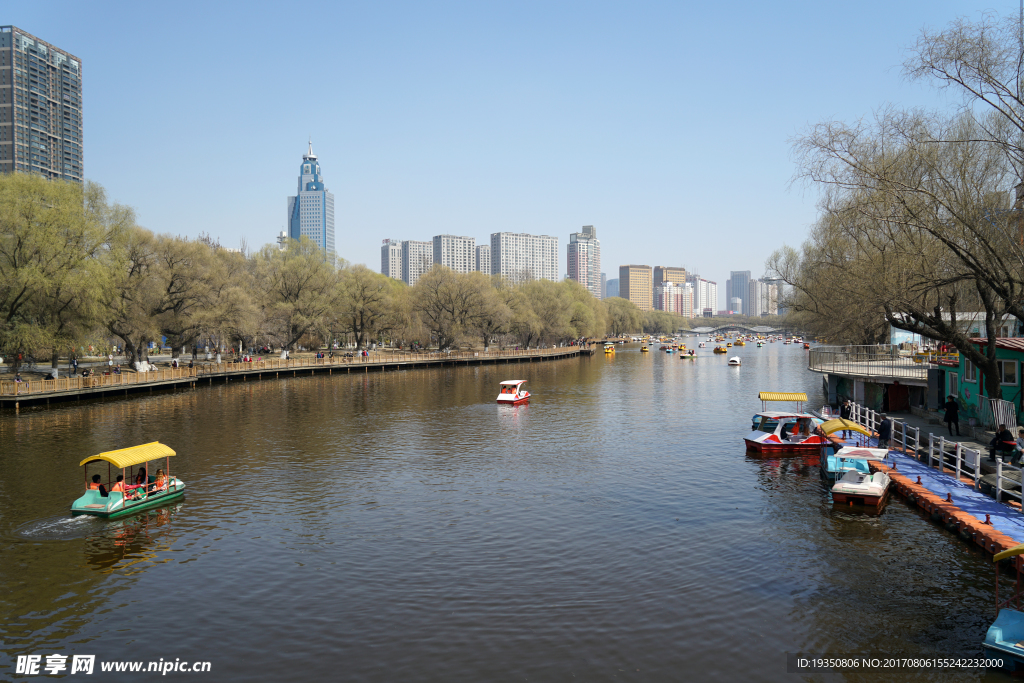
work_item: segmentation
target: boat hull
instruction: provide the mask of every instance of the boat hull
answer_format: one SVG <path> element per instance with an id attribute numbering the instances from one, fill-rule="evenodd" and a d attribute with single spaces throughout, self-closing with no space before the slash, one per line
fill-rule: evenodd
<path id="1" fill-rule="evenodd" d="M 519 405 L 524 404 L 529 402 L 530 394 L 522 397 L 517 398 L 505 399 L 499 397 L 496 402 L 499 405 Z"/>
<path id="2" fill-rule="evenodd" d="M 800 453 L 817 452 L 821 450 L 824 444 L 818 443 L 809 444 L 807 443 L 790 443 L 760 442 L 749 439 L 744 439 L 748 451 L 752 452 L 773 454 L 778 453 Z"/>
<path id="3" fill-rule="evenodd" d="M 843 505 L 851 505 L 878 506 L 882 504 L 888 495 L 888 488 L 882 495 L 876 495 L 860 493 L 842 493 L 832 492 L 833 503 Z"/>
<path id="4" fill-rule="evenodd" d="M 71 512 L 73 516 L 82 515 L 88 515 L 108 519 L 114 519 L 126 516 L 145 510 L 160 506 L 168 502 L 180 500 L 185 495 L 185 486 L 183 485 L 174 490 L 155 496 L 149 496 L 144 500 L 125 507 L 119 507 L 113 510 L 108 510 L 96 508 L 72 507 Z"/>

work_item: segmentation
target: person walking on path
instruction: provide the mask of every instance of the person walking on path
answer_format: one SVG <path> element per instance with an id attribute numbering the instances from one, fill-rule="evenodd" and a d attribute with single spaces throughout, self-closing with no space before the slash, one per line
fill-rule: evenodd
<path id="1" fill-rule="evenodd" d="M 77 357 L 72 358 L 73 375 L 77 376 L 78 370 L 78 365 L 79 365 Z"/>
<path id="2" fill-rule="evenodd" d="M 955 424 L 956 430 L 956 435 L 960 436 L 958 412 L 959 408 L 954 395 L 949 395 L 947 400 L 943 407 L 945 411 L 944 419 L 951 437 L 953 434 L 953 427 Z"/>

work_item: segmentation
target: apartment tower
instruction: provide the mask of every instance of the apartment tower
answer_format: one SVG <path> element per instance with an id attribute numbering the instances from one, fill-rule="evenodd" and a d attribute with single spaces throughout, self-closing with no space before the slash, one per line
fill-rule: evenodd
<path id="1" fill-rule="evenodd" d="M 15 172 L 36 173 L 47 178 L 81 182 L 84 177 L 82 100 L 82 67 L 80 59 L 13 26 L 0 26 L 0 172 Z"/>
<path id="2" fill-rule="evenodd" d="M 468 273 L 476 270 L 476 251 L 475 238 L 450 235 L 439 235 L 433 237 L 433 263 L 443 265 L 458 273 Z"/>
<path id="3" fill-rule="evenodd" d="M 567 247 L 567 277 L 579 283 L 598 299 L 602 298 L 602 284 L 600 245 L 594 226 L 583 226 L 580 232 L 570 234 L 569 243 Z"/>
<path id="4" fill-rule="evenodd" d="M 414 286 L 420 277 L 433 266 L 433 246 L 432 242 L 406 240 L 402 242 L 402 280 L 410 286 Z"/>
<path id="5" fill-rule="evenodd" d="M 400 241 L 392 239 L 384 239 L 381 249 L 381 273 L 389 277 L 400 280 L 402 279 L 402 249 Z"/>
<path id="6" fill-rule="evenodd" d="M 558 239 L 552 236 L 502 232 L 491 234 L 491 274 L 500 275 L 512 283 L 519 283 L 537 279 L 558 280 Z"/>

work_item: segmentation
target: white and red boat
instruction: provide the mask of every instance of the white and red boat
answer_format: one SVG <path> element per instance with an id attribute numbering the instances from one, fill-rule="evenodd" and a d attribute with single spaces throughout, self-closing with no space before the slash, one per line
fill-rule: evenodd
<path id="1" fill-rule="evenodd" d="M 748 451 L 770 453 L 795 452 L 818 452 L 823 446 L 830 445 L 831 441 L 824 435 L 819 427 L 820 419 L 811 413 L 775 411 L 764 411 L 755 415 L 756 427 L 744 440 Z"/>
<path id="2" fill-rule="evenodd" d="M 497 400 L 497 404 L 512 405 L 519 405 L 528 402 L 530 397 L 530 393 L 522 389 L 521 385 L 527 380 L 508 380 L 500 383 L 501 388 Z"/>
<path id="3" fill-rule="evenodd" d="M 869 506 L 879 506 L 887 496 L 891 481 L 888 475 L 882 472 L 867 473 L 855 470 L 848 470 L 835 484 L 832 488 L 832 494 L 833 502 L 837 504 L 853 504 Z"/>

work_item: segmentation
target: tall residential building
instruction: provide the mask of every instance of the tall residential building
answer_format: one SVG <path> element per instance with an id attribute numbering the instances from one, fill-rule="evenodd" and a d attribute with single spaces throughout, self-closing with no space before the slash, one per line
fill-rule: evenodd
<path id="1" fill-rule="evenodd" d="M 747 315 L 747 311 L 746 300 L 749 295 L 749 283 L 751 279 L 751 271 L 731 271 L 729 279 L 726 284 L 726 299 L 727 309 L 734 311 L 732 312 Z M 740 301 L 739 308 L 734 308 L 736 298 Z"/>
<path id="2" fill-rule="evenodd" d="M 452 235 L 439 235 L 433 237 L 433 263 L 443 265 L 458 273 L 468 273 L 476 270 L 476 251 L 475 238 L 469 237 L 460 237 Z"/>
<path id="3" fill-rule="evenodd" d="M 653 285 L 656 289 L 661 283 L 670 282 L 677 284 L 683 284 L 687 282 L 687 276 L 685 268 L 679 267 L 675 267 L 655 266 L 653 272 Z"/>
<path id="4" fill-rule="evenodd" d="M 755 316 L 774 315 L 778 313 L 778 288 L 775 283 L 764 280 L 756 279 L 750 281 L 749 288 L 749 295 L 747 307 L 749 311 L 747 315 Z"/>
<path id="5" fill-rule="evenodd" d="M 402 279 L 402 247 L 400 241 L 392 239 L 384 239 L 381 249 L 381 273 L 389 277 L 400 280 Z"/>
<path id="6" fill-rule="evenodd" d="M 321 178 L 318 160 L 312 149 L 310 140 L 308 151 L 303 156 L 298 183 L 298 191 L 296 196 L 288 197 L 289 238 L 298 240 L 302 237 L 307 237 L 329 255 L 335 254 L 334 195 L 327 190 Z"/>
<path id="7" fill-rule="evenodd" d="M 718 310 L 718 298 L 717 283 L 703 278 L 696 274 L 692 274 L 687 277 L 687 282 L 693 286 L 693 299 L 694 317 L 713 317 Z"/>
<path id="8" fill-rule="evenodd" d="M 620 266 L 619 279 L 619 286 L 620 296 L 631 301 L 642 311 L 653 311 L 653 274 L 651 266 L 641 265 L 626 265 Z"/>
<path id="9" fill-rule="evenodd" d="M 476 270 L 489 275 L 491 274 L 491 249 L 489 245 L 478 245 L 476 248 Z"/>
<path id="10" fill-rule="evenodd" d="M 537 279 L 558 280 L 558 242 L 556 237 L 503 232 L 491 234 L 491 273 L 502 276 L 514 284 Z"/>
<path id="11" fill-rule="evenodd" d="M 785 282 L 780 278 L 762 278 L 762 280 L 775 288 L 771 293 L 771 298 L 769 306 L 769 314 L 773 314 L 783 315 L 786 311 L 784 304 L 784 286 Z"/>
<path id="12" fill-rule="evenodd" d="M 597 298 L 602 298 L 601 285 L 601 266 L 600 243 L 596 236 L 595 226 L 583 226 L 580 232 L 570 234 L 569 243 L 567 247 L 567 276 L 584 286 L 589 292 Z"/>
<path id="13" fill-rule="evenodd" d="M 600 298 L 602 299 L 607 298 L 607 277 L 606 273 L 601 272 L 601 293 Z"/>
<path id="14" fill-rule="evenodd" d="M 433 246 L 432 242 L 406 240 L 402 242 L 402 280 L 410 286 L 414 286 L 420 277 L 433 266 Z"/>
<path id="15" fill-rule="evenodd" d="M 677 314 L 683 317 L 693 318 L 693 287 L 688 283 L 679 284 L 669 281 L 663 281 L 654 290 L 654 302 L 656 310 Z"/>
<path id="16" fill-rule="evenodd" d="M 78 58 L 13 26 L 0 26 L 0 172 L 20 172 L 41 174 L 47 178 L 81 182 L 84 177 L 82 98 L 82 63 Z"/>
<path id="17" fill-rule="evenodd" d="M 614 278 L 616 279 L 607 280 L 605 292 L 606 296 L 603 298 L 611 298 L 620 296 L 619 287 L 619 278 Z"/>

